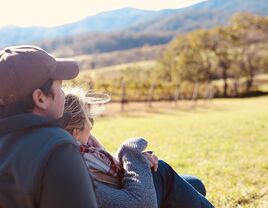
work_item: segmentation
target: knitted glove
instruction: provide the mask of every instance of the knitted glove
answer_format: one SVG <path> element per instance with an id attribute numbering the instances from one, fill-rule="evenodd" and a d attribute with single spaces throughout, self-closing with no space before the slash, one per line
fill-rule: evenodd
<path id="1" fill-rule="evenodd" d="M 130 153 L 135 154 L 140 153 L 146 149 L 148 143 L 145 139 L 141 138 L 132 138 L 123 142 L 119 148 L 118 149 L 116 154 L 119 161 L 122 163 L 122 159 L 125 155 Z"/>

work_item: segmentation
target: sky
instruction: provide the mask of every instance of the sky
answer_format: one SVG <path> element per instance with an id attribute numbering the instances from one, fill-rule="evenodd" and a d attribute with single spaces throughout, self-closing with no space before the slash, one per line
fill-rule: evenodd
<path id="1" fill-rule="evenodd" d="M 174 9 L 185 7 L 198 2 L 205 1 L 203 0 L 41 0 L 0 0 L 0 27 L 10 25 L 14 25 L 23 27 L 36 26 L 43 26 L 50 27 L 78 21 L 84 18 L 104 11 L 108 11 L 125 7 L 133 7 L 142 9 L 153 10 L 157 10 L 173 8 Z"/>

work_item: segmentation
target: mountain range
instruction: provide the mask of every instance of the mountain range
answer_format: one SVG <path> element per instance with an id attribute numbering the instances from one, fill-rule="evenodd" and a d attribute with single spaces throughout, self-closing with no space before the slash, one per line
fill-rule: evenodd
<path id="1" fill-rule="evenodd" d="M 52 39 L 58 37 L 63 37 L 90 32 L 109 32 L 120 31 L 133 26 L 136 25 L 171 14 L 176 12 L 176 10 L 164 10 L 158 11 L 142 10 L 128 7 L 120 9 L 101 13 L 96 15 L 88 17 L 80 21 L 76 22 L 55 27 L 28 27 L 28 28 L 12 26 L 7 26 L 0 29 L 0 36 L 5 38 L 0 39 L 0 46 L 25 43 L 38 40 L 47 39 Z"/>
<path id="2" fill-rule="evenodd" d="M 215 26 L 227 24 L 230 17 L 237 12 L 247 12 L 255 14 L 268 16 L 268 0 L 208 0 L 185 8 L 179 9 L 154 11 L 146 10 L 142 10 L 134 8 L 126 8 L 105 12 L 92 16 L 86 18 L 80 21 L 56 27 L 47 28 L 45 27 L 30 27 L 26 28 L 11 26 L 0 28 L 0 47 L 16 44 L 24 44 L 33 43 L 39 45 L 52 52 L 58 52 L 59 55 L 67 55 L 97 53 L 113 51 L 139 47 L 145 45 L 153 45 L 164 44 L 170 41 L 176 34 L 188 32 L 200 28 L 210 28 Z M 64 48 L 67 50 L 59 50 L 59 48 Z"/>

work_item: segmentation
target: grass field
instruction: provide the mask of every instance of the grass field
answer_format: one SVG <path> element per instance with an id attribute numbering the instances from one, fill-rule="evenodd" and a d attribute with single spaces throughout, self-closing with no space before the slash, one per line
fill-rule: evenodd
<path id="1" fill-rule="evenodd" d="M 157 61 L 151 60 L 147 61 L 143 61 L 137 62 L 132 63 L 122 64 L 111 66 L 104 67 L 93 70 L 85 70 L 80 72 L 78 79 L 82 79 L 85 76 L 90 75 L 94 77 L 97 77 L 105 75 L 105 77 L 109 76 L 116 77 L 120 76 L 124 71 L 138 68 L 138 69 L 143 70 L 149 70 L 155 66 L 156 62 Z"/>
<path id="2" fill-rule="evenodd" d="M 156 155 L 173 166 L 178 173 L 191 174 L 197 176 L 202 179 L 206 186 L 208 194 L 207 197 L 216 207 L 223 208 L 231 207 L 256 208 L 268 208 L 268 202 L 268 97 L 240 99 L 222 99 L 214 100 L 211 104 L 201 105 L 194 109 L 186 108 L 183 110 L 177 109 L 167 104 L 161 108 L 140 113 L 133 111 L 105 116 L 97 119 L 94 127 L 93 132 L 103 143 L 110 151 L 114 152 L 123 140 L 130 137 L 141 136 L 145 138 L 149 141 L 149 145 L 148 149 L 154 150 Z"/>

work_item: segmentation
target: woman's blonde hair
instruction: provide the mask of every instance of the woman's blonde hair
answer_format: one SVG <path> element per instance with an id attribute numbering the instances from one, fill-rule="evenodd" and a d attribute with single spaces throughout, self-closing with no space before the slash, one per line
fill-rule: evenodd
<path id="1" fill-rule="evenodd" d="M 65 102 L 64 113 L 67 113 L 70 117 L 65 128 L 68 132 L 72 134 L 73 130 L 76 129 L 83 130 L 84 128 L 85 122 L 88 122 L 91 128 L 93 125 L 93 119 L 91 114 L 90 113 L 88 106 L 85 99 L 86 95 L 85 91 L 79 88 L 73 88 L 71 89 L 65 90 Z"/>

